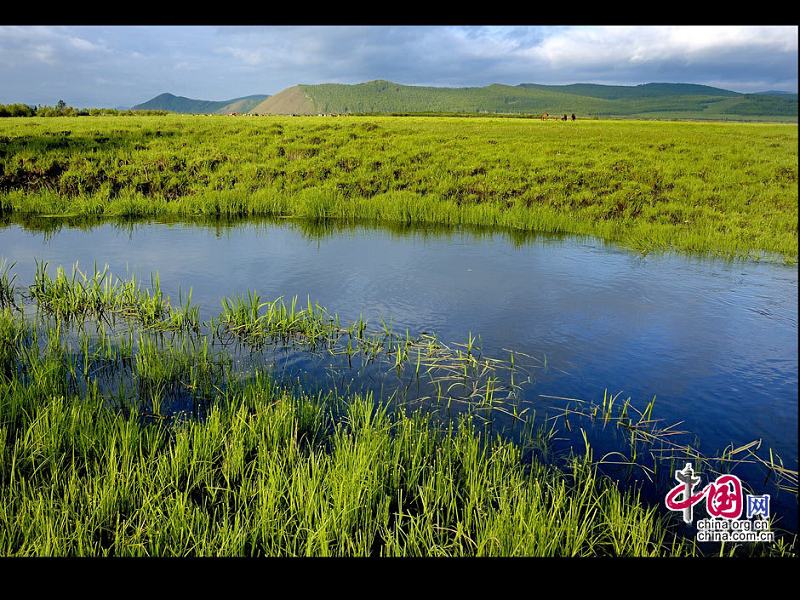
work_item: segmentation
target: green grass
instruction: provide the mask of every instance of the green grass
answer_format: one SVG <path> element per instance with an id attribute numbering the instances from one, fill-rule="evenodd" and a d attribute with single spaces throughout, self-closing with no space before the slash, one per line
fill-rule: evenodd
<path id="1" fill-rule="evenodd" d="M 623 492 L 598 474 L 589 456 L 571 461 L 568 472 L 524 460 L 519 446 L 482 432 L 467 416 L 446 426 L 421 412 L 392 411 L 368 397 L 309 396 L 280 389 L 261 371 L 244 382 L 228 381 L 224 392 L 218 388 L 203 419 L 142 418 L 140 411 L 115 409 L 96 384 L 89 383 L 82 392 L 74 384 L 74 369 L 58 328 L 48 329 L 45 344 L 39 345 L 21 318 L 4 308 L 0 320 L 0 555 L 229 556 L 488 556 L 683 555 L 697 552 L 693 545 L 681 539 L 658 509 L 643 505 L 635 492 Z M 140 344 L 133 369 L 140 403 L 158 402 L 166 387 L 189 373 L 198 380 L 197 365 L 203 363 L 203 350 L 173 349 L 169 361 L 147 344 Z"/>
<path id="2" fill-rule="evenodd" d="M 30 288 L 30 296 L 42 307 L 64 320 L 83 319 L 89 317 L 99 320 L 118 317 L 132 319 L 142 326 L 162 330 L 199 330 L 199 307 L 192 305 L 190 291 L 185 302 L 180 298 L 177 307 L 173 307 L 169 298 L 165 298 L 160 287 L 160 281 L 157 274 L 151 279 L 151 289 L 142 288 L 134 277 L 126 281 L 122 281 L 109 275 L 107 266 L 101 271 L 95 267 L 91 276 L 74 267 L 69 277 L 61 266 L 57 268 L 55 277 L 50 276 L 46 263 L 37 263 L 33 283 Z M 13 290 L 7 282 L 8 276 L 0 266 L 0 299 L 6 296 L 10 299 L 4 302 L 10 305 L 13 298 Z M 12 289 L 10 293 L 2 289 Z"/>
<path id="3" fill-rule="evenodd" d="M 612 121 L 544 122 L 529 119 L 386 117 L 331 118 L 168 116 L 162 117 L 7 118 L 0 123 L 0 213 L 25 218 L 35 216 L 214 218 L 276 216 L 380 223 L 462 225 L 595 236 L 644 252 L 673 250 L 730 257 L 797 261 L 797 125 Z"/>
<path id="4" fill-rule="evenodd" d="M 368 398 L 349 398 L 341 421 L 330 421 L 327 404 L 316 398 L 290 396 L 265 384 L 252 384 L 223 398 L 203 422 L 189 421 L 176 425 L 142 425 L 135 416 L 124 417 L 103 407 L 103 401 L 90 393 L 84 397 L 36 396 L 19 387 L 4 397 L 4 414 L 10 403 L 24 404 L 26 417 L 13 428 L 3 427 L 5 443 L 0 515 L 0 552 L 4 555 L 224 555 L 228 556 L 383 555 L 459 556 L 464 555 L 670 555 L 691 553 L 692 547 L 675 539 L 655 511 L 601 480 L 589 465 L 576 463 L 574 473 L 566 476 L 537 464 L 524 468 L 518 448 L 495 439 L 485 444 L 466 421 L 459 430 L 437 432 L 422 415 L 391 417 Z"/>
<path id="5" fill-rule="evenodd" d="M 298 307 L 296 297 L 287 305 L 281 297 L 272 301 L 261 302 L 257 293 L 249 292 L 247 297 L 225 298 L 221 301 L 223 309 L 219 321 L 224 332 L 234 336 L 254 347 L 269 339 L 278 339 L 286 341 L 292 338 L 301 337 L 308 343 L 313 346 L 319 343 L 328 343 L 334 340 L 342 330 L 338 322 L 338 316 L 328 314 L 326 310 L 308 300 L 306 307 Z"/>

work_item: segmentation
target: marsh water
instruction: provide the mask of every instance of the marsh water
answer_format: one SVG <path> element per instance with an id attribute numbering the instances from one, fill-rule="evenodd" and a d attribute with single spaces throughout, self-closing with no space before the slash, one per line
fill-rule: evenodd
<path id="1" fill-rule="evenodd" d="M 693 434 L 692 442 L 707 453 L 757 440 L 780 455 L 788 468 L 797 469 L 798 385 L 798 266 L 670 255 L 642 255 L 593 239 L 453 229 L 344 227 L 288 221 L 249 221 L 232 225 L 145 222 L 135 223 L 100 223 L 84 226 L 7 223 L 0 228 L 0 257 L 14 262 L 19 284 L 31 283 L 36 259 L 68 268 L 76 262 L 84 269 L 107 264 L 113 274 L 149 280 L 150 273 L 159 272 L 163 291 L 174 297 L 190 288 L 204 318 L 219 313 L 221 298 L 256 290 L 264 298 L 298 296 L 302 304 L 308 296 L 349 322 L 362 316 L 372 323 L 390 322 L 395 329 L 434 333 L 443 341 L 464 342 L 470 333 L 479 337 L 483 354 L 503 357 L 510 348 L 530 355 L 546 363 L 523 393 L 524 401 L 543 415 L 564 405 L 552 396 L 598 401 L 606 390 L 629 398 L 640 407 L 656 396 L 654 415 Z M 774 509 L 784 511 L 782 525 L 796 530 L 796 499 L 778 495 Z M 592 439 L 610 451 L 614 447 L 598 433 Z M 311 362 L 296 360 L 293 369 L 313 368 Z M 560 439 L 566 445 L 576 442 L 574 431 Z"/>

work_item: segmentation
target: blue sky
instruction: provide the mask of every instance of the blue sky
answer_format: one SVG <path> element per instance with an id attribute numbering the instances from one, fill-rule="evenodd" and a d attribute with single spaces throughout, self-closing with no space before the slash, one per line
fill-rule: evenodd
<path id="1" fill-rule="evenodd" d="M 203 99 L 218 100 L 259 93 L 271 94 L 298 83 L 355 83 L 375 79 L 386 79 L 407 84 L 451 86 L 479 86 L 494 83 L 516 84 L 525 82 L 555 84 L 585 82 L 629 85 L 650 82 L 683 82 L 707 84 L 745 92 L 775 89 L 797 92 L 798 34 L 796 26 L 562 27 L 480 27 L 402 26 L 250 27 L 94 26 L 88 27 L 0 26 L 0 103 L 16 101 L 52 104 L 61 99 L 74 106 L 131 106 L 163 92 Z"/>

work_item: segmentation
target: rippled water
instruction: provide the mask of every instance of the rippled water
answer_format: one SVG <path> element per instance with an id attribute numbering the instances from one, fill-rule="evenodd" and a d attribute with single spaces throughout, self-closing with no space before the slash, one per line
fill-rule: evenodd
<path id="1" fill-rule="evenodd" d="M 221 298 L 255 289 L 265 298 L 307 296 L 340 315 L 345 322 L 362 315 L 377 324 L 383 317 L 397 328 L 433 332 L 446 341 L 464 341 L 469 333 L 480 335 L 484 353 L 502 355 L 506 347 L 547 359 L 548 367 L 525 393 L 534 406 L 548 406 L 541 394 L 594 400 L 602 398 L 603 390 L 620 391 L 641 406 L 656 395 L 656 415 L 698 435 L 699 447 L 706 452 L 759 439 L 779 453 L 789 467 L 797 469 L 798 383 L 798 266 L 725 261 L 670 255 L 642 256 L 595 240 L 453 230 L 345 228 L 329 230 L 295 222 L 246 222 L 233 227 L 148 223 L 130 225 L 102 224 L 86 229 L 64 227 L 45 232 L 10 224 L 0 228 L 0 257 L 15 261 L 20 284 L 31 281 L 37 259 L 68 267 L 77 260 L 84 269 L 107 264 L 115 275 L 147 278 L 159 271 L 163 290 L 176 297 L 179 287 L 185 292 L 190 288 L 205 317 L 219 312 Z"/>

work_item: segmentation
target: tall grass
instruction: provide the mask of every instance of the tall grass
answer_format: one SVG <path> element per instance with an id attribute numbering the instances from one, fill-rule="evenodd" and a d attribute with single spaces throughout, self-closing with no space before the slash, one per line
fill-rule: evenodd
<path id="1" fill-rule="evenodd" d="M 24 352 L 17 337 L 23 322 L 7 310 L 0 317 L 0 348 L 12 347 L 19 372 L 2 371 L 0 393 L 0 555 L 229 556 L 484 556 L 681 555 L 697 553 L 655 509 L 644 506 L 635 492 L 623 492 L 597 474 L 589 456 L 573 460 L 569 472 L 523 460 L 520 446 L 482 433 L 468 417 L 444 427 L 422 412 L 393 411 L 368 396 L 303 395 L 280 389 L 260 370 L 246 382 L 231 381 L 224 391 L 218 387 L 204 419 L 143 420 L 139 411 L 119 412 L 95 383 L 80 391 L 65 384 L 73 367 L 57 341 Z M 165 386 L 187 368 L 179 351 L 166 358 L 143 343 L 135 362 L 140 394 L 157 403 Z"/>
<path id="2" fill-rule="evenodd" d="M 7 151 L 0 158 L 0 213 L 24 215 L 220 217 L 275 216 L 407 224 L 477 225 L 518 230 L 593 235 L 645 252 L 672 250 L 762 259 L 774 255 L 793 262 L 797 256 L 797 125 L 604 121 L 564 124 L 515 119 L 490 119 L 358 117 L 329 121 L 312 118 L 263 117 L 248 119 L 169 116 L 84 118 L 10 119 L 0 123 Z"/>

